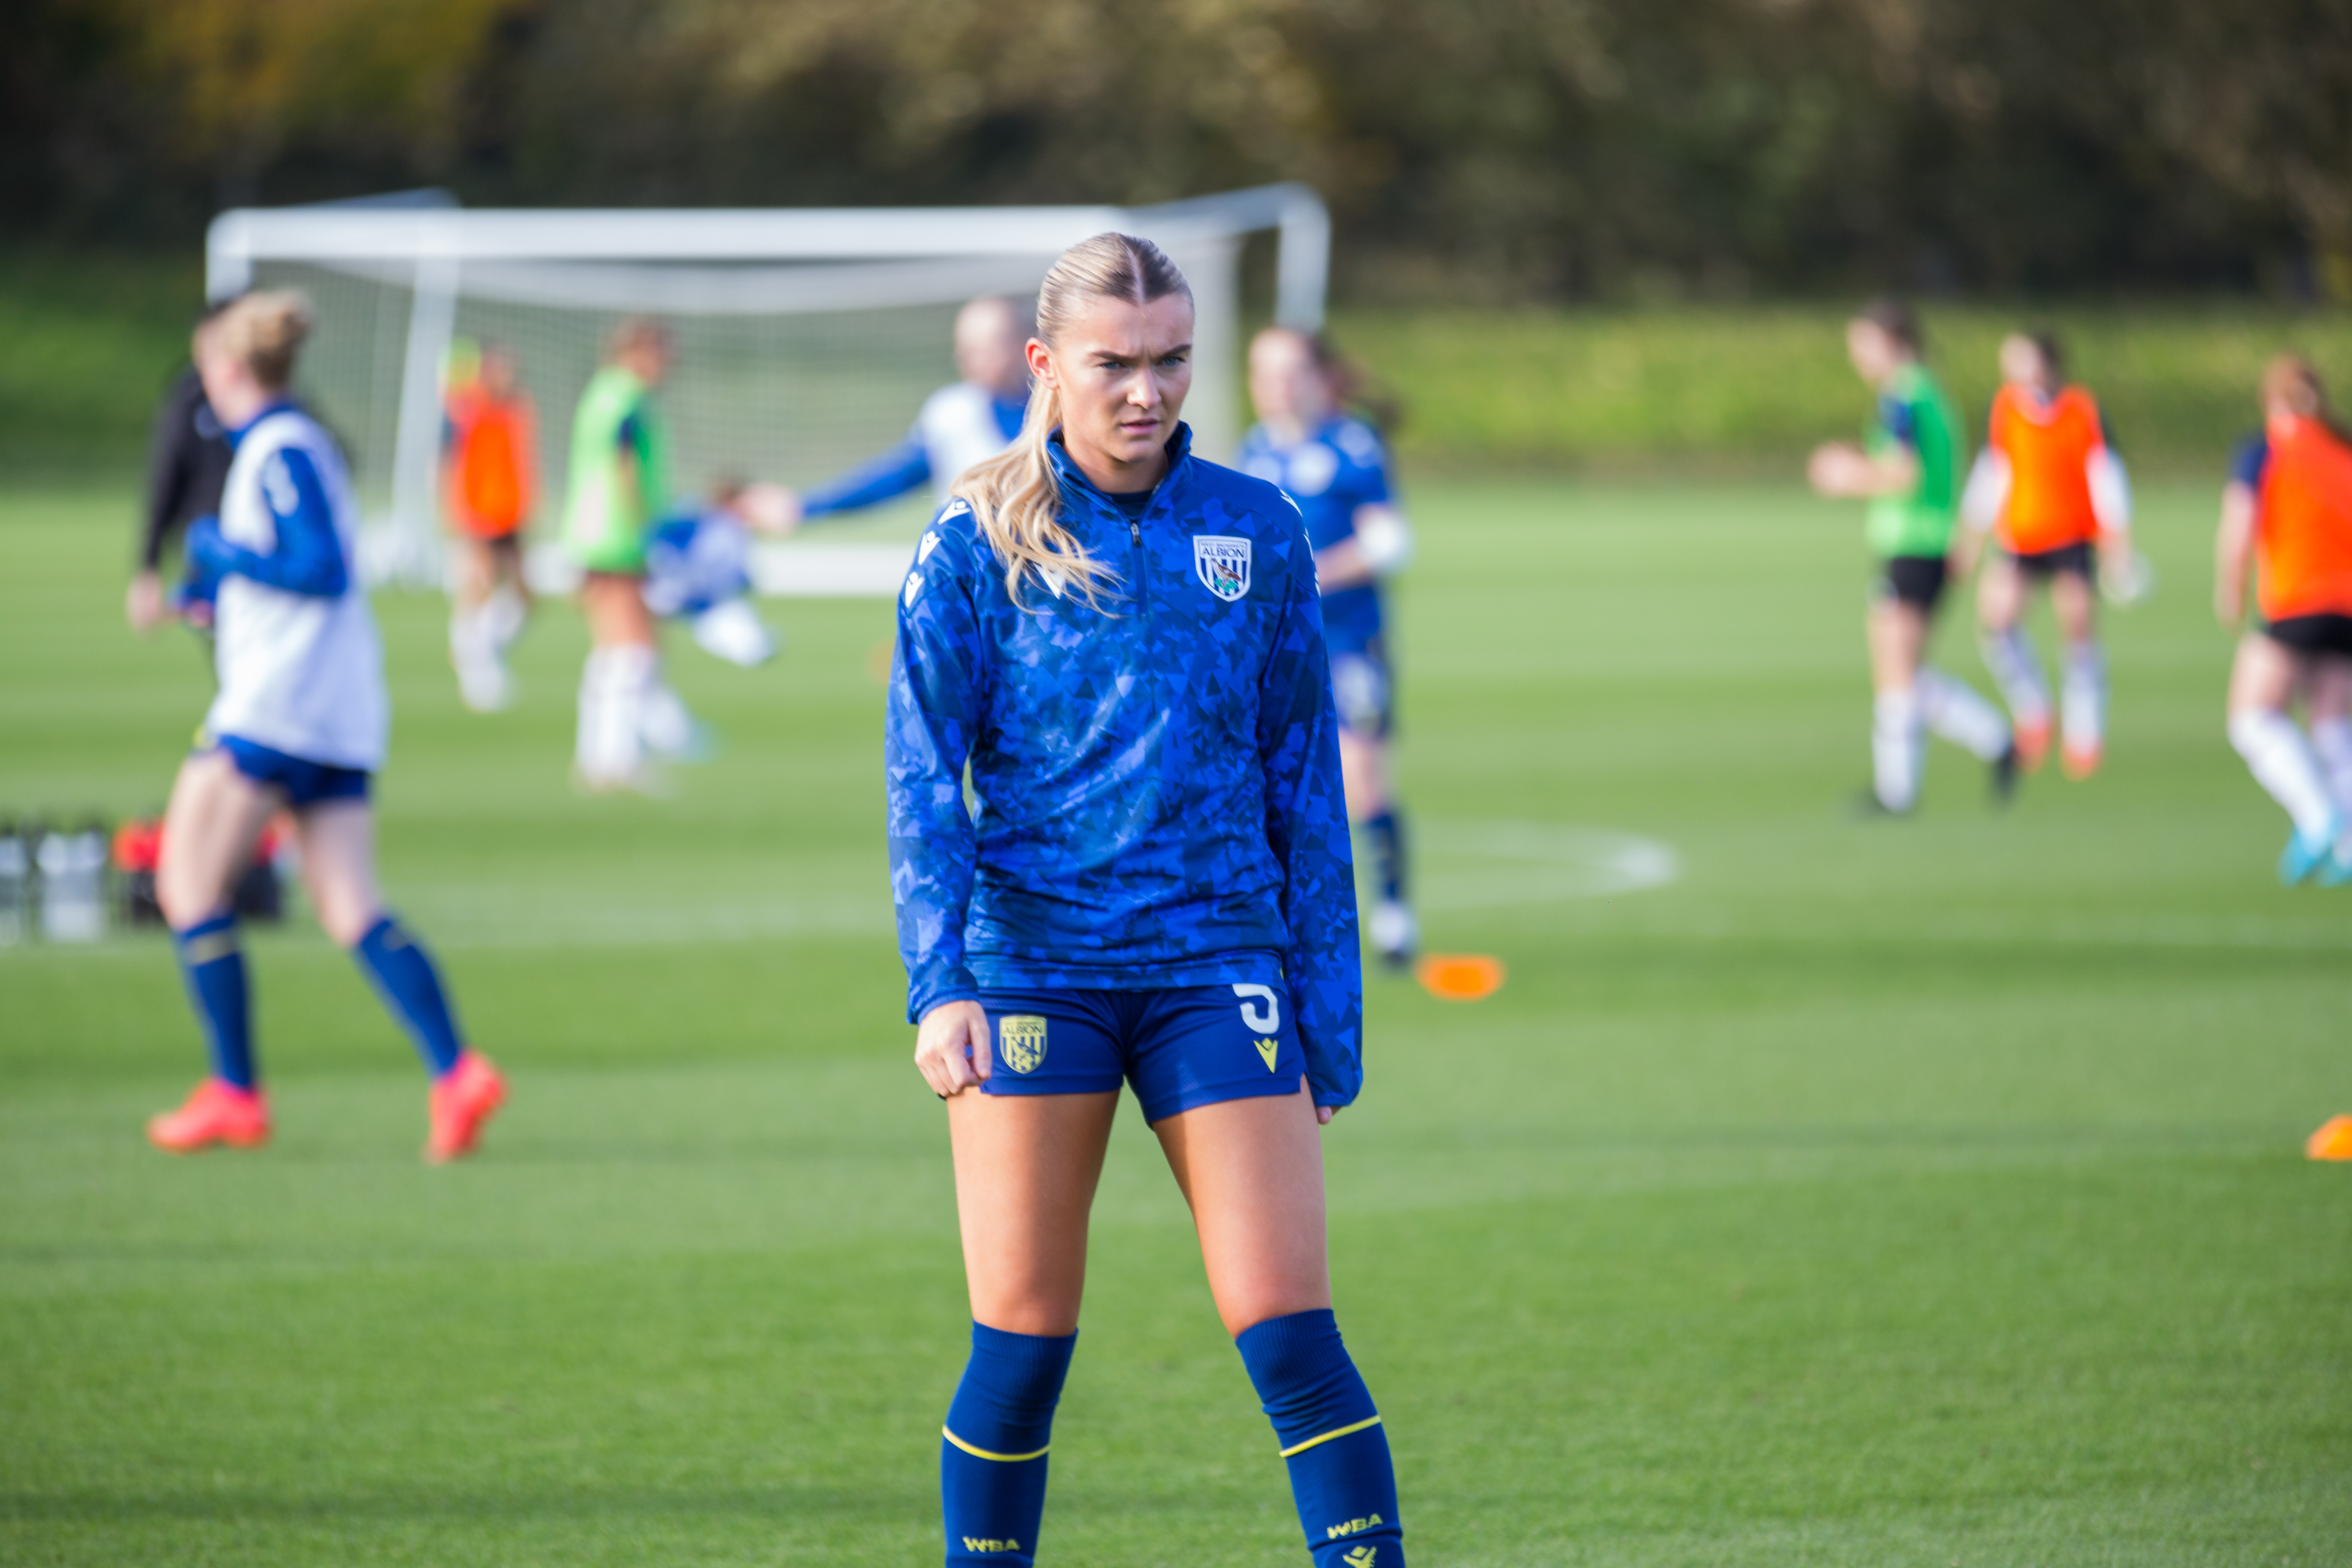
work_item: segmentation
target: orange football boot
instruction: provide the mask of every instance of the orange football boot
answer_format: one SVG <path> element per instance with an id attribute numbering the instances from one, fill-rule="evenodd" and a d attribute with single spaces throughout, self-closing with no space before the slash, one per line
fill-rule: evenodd
<path id="1" fill-rule="evenodd" d="M 2062 769 L 2068 779 L 2077 782 L 2085 781 L 2097 772 L 2103 761 L 2103 745 L 2076 746 L 2069 744 L 2062 747 L 2061 761 Z"/>
<path id="2" fill-rule="evenodd" d="M 2352 1115 L 2338 1115 L 2330 1119 L 2311 1135 L 2306 1143 L 2306 1155 L 2315 1161 L 2352 1162 Z"/>
<path id="3" fill-rule="evenodd" d="M 2030 775 L 2039 772 L 2046 761 L 2052 734 L 2052 724 L 2045 719 L 2031 724 L 2021 721 L 2013 723 L 2013 742 L 2017 752 L 2019 771 Z"/>
<path id="4" fill-rule="evenodd" d="M 426 1163 L 438 1164 L 455 1160 L 473 1152 L 485 1124 L 502 1104 L 507 1091 L 504 1079 L 487 1058 L 469 1049 L 463 1051 L 452 1069 L 432 1086 L 429 1098 L 430 1131 L 423 1153 Z"/>
<path id="5" fill-rule="evenodd" d="M 257 1089 L 240 1089 L 217 1077 L 205 1079 L 178 1109 L 152 1117 L 146 1129 L 151 1142 L 165 1152 L 183 1154 L 197 1152 L 216 1143 L 237 1148 L 255 1148 L 266 1143 L 271 1131 L 267 1096 Z"/>

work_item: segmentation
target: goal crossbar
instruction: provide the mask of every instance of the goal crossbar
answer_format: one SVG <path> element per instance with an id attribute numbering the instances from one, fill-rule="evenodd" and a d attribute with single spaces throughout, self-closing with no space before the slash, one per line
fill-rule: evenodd
<path id="1" fill-rule="evenodd" d="M 1168 244 L 1274 229 L 1278 235 L 1276 318 L 1311 331 L 1322 325 L 1329 244 L 1328 214 L 1317 193 L 1303 184 L 1282 184 L 1139 208 L 1097 205 L 1003 207 L 740 209 L 380 209 L 336 205 L 230 210 L 216 216 L 207 234 L 207 295 L 219 300 L 249 287 L 256 260 L 466 262 L 478 261 L 813 261 L 1053 254 L 1097 232 L 1126 229 Z"/>
<path id="2" fill-rule="evenodd" d="M 252 287 L 258 264 L 284 261 L 327 268 L 401 289 L 410 296 L 391 466 L 390 517 L 382 520 L 385 574 L 419 581 L 436 577 L 434 516 L 441 420 L 440 381 L 462 298 L 535 301 L 597 311 L 711 316 L 856 310 L 888 302 L 944 302 L 977 293 L 1034 290 L 1051 258 L 1080 239 L 1112 229 L 1156 240 L 1188 271 L 1200 309 L 1195 390 L 1188 411 L 1205 450 L 1222 456 L 1239 434 L 1237 247 L 1247 234 L 1272 230 L 1277 237 L 1276 320 L 1310 331 L 1323 324 L 1330 243 L 1328 211 L 1310 187 L 1286 183 L 1153 205 L 751 209 L 490 209 L 357 204 L 231 210 L 215 217 L 207 234 L 206 295 L 220 300 Z"/>

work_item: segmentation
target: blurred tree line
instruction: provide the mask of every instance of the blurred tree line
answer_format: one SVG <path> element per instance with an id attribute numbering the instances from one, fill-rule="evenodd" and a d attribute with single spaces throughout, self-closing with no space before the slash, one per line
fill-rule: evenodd
<path id="1" fill-rule="evenodd" d="M 2010 292 L 2221 287 L 2352 296 L 2352 0 L 1173 0 L 1118 9 L 1088 0 L 19 0 L 0 68 L 0 217 L 9 237 L 72 243 L 185 241 L 220 205 L 309 200 L 433 183 L 476 205 L 877 204 L 1159 199 L 1284 177 L 1310 181 L 1329 197 L 1341 227 L 1342 287 L 1358 299 L 1478 300 L 1735 295 L 1877 285 Z"/>

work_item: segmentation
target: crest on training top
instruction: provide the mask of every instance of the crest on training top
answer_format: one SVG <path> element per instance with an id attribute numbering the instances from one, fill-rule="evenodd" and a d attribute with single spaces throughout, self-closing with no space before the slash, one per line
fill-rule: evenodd
<path id="1" fill-rule="evenodd" d="M 1202 583 L 1218 598 L 1231 603 L 1247 594 L 1251 584 L 1252 545 L 1250 539 L 1227 536 L 1197 535 L 1193 540 L 1196 573 Z"/>
<path id="2" fill-rule="evenodd" d="M 1014 1073 L 1025 1075 L 1034 1071 L 1044 1062 L 1046 1050 L 1046 1019 L 1039 1016 L 1006 1016 L 1000 1020 L 999 1054 L 1007 1068 Z"/>

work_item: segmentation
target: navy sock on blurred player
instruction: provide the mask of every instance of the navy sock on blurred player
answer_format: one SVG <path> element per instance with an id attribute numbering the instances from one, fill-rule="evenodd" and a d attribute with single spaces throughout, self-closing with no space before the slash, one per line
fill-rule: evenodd
<path id="1" fill-rule="evenodd" d="M 1402 1568 L 1402 1533 L 1392 1464 L 1378 1410 L 1342 1342 L 1332 1310 L 1326 1309 L 1291 1314 L 1258 1323 L 1240 1334 L 1235 1342 L 1280 1444 L 1315 1568 Z"/>
<path id="2" fill-rule="evenodd" d="M 248 985 L 247 973 L 234 914 L 226 911 L 174 933 L 174 948 L 190 999 L 203 1026 L 214 1077 L 237 1089 L 251 1090 L 255 1083 L 250 1040 Z"/>
<path id="3" fill-rule="evenodd" d="M 456 1067 L 463 1047 L 436 969 L 422 945 L 393 918 L 386 915 L 370 930 L 352 952 L 385 1005 L 410 1037 L 435 1079 L 444 1078 Z"/>
<path id="4" fill-rule="evenodd" d="M 1404 835 L 1400 813 L 1391 805 L 1366 820 L 1364 826 L 1374 846 L 1376 879 L 1383 901 L 1402 903 L 1406 896 Z"/>
<path id="5" fill-rule="evenodd" d="M 1075 1347 L 1076 1335 L 1048 1337 L 1013 1333 L 973 1323 L 971 1356 L 948 1415 L 941 1445 L 941 1482 L 949 1565 L 1034 1563 L 1045 1495 L 1052 1422 Z"/>

